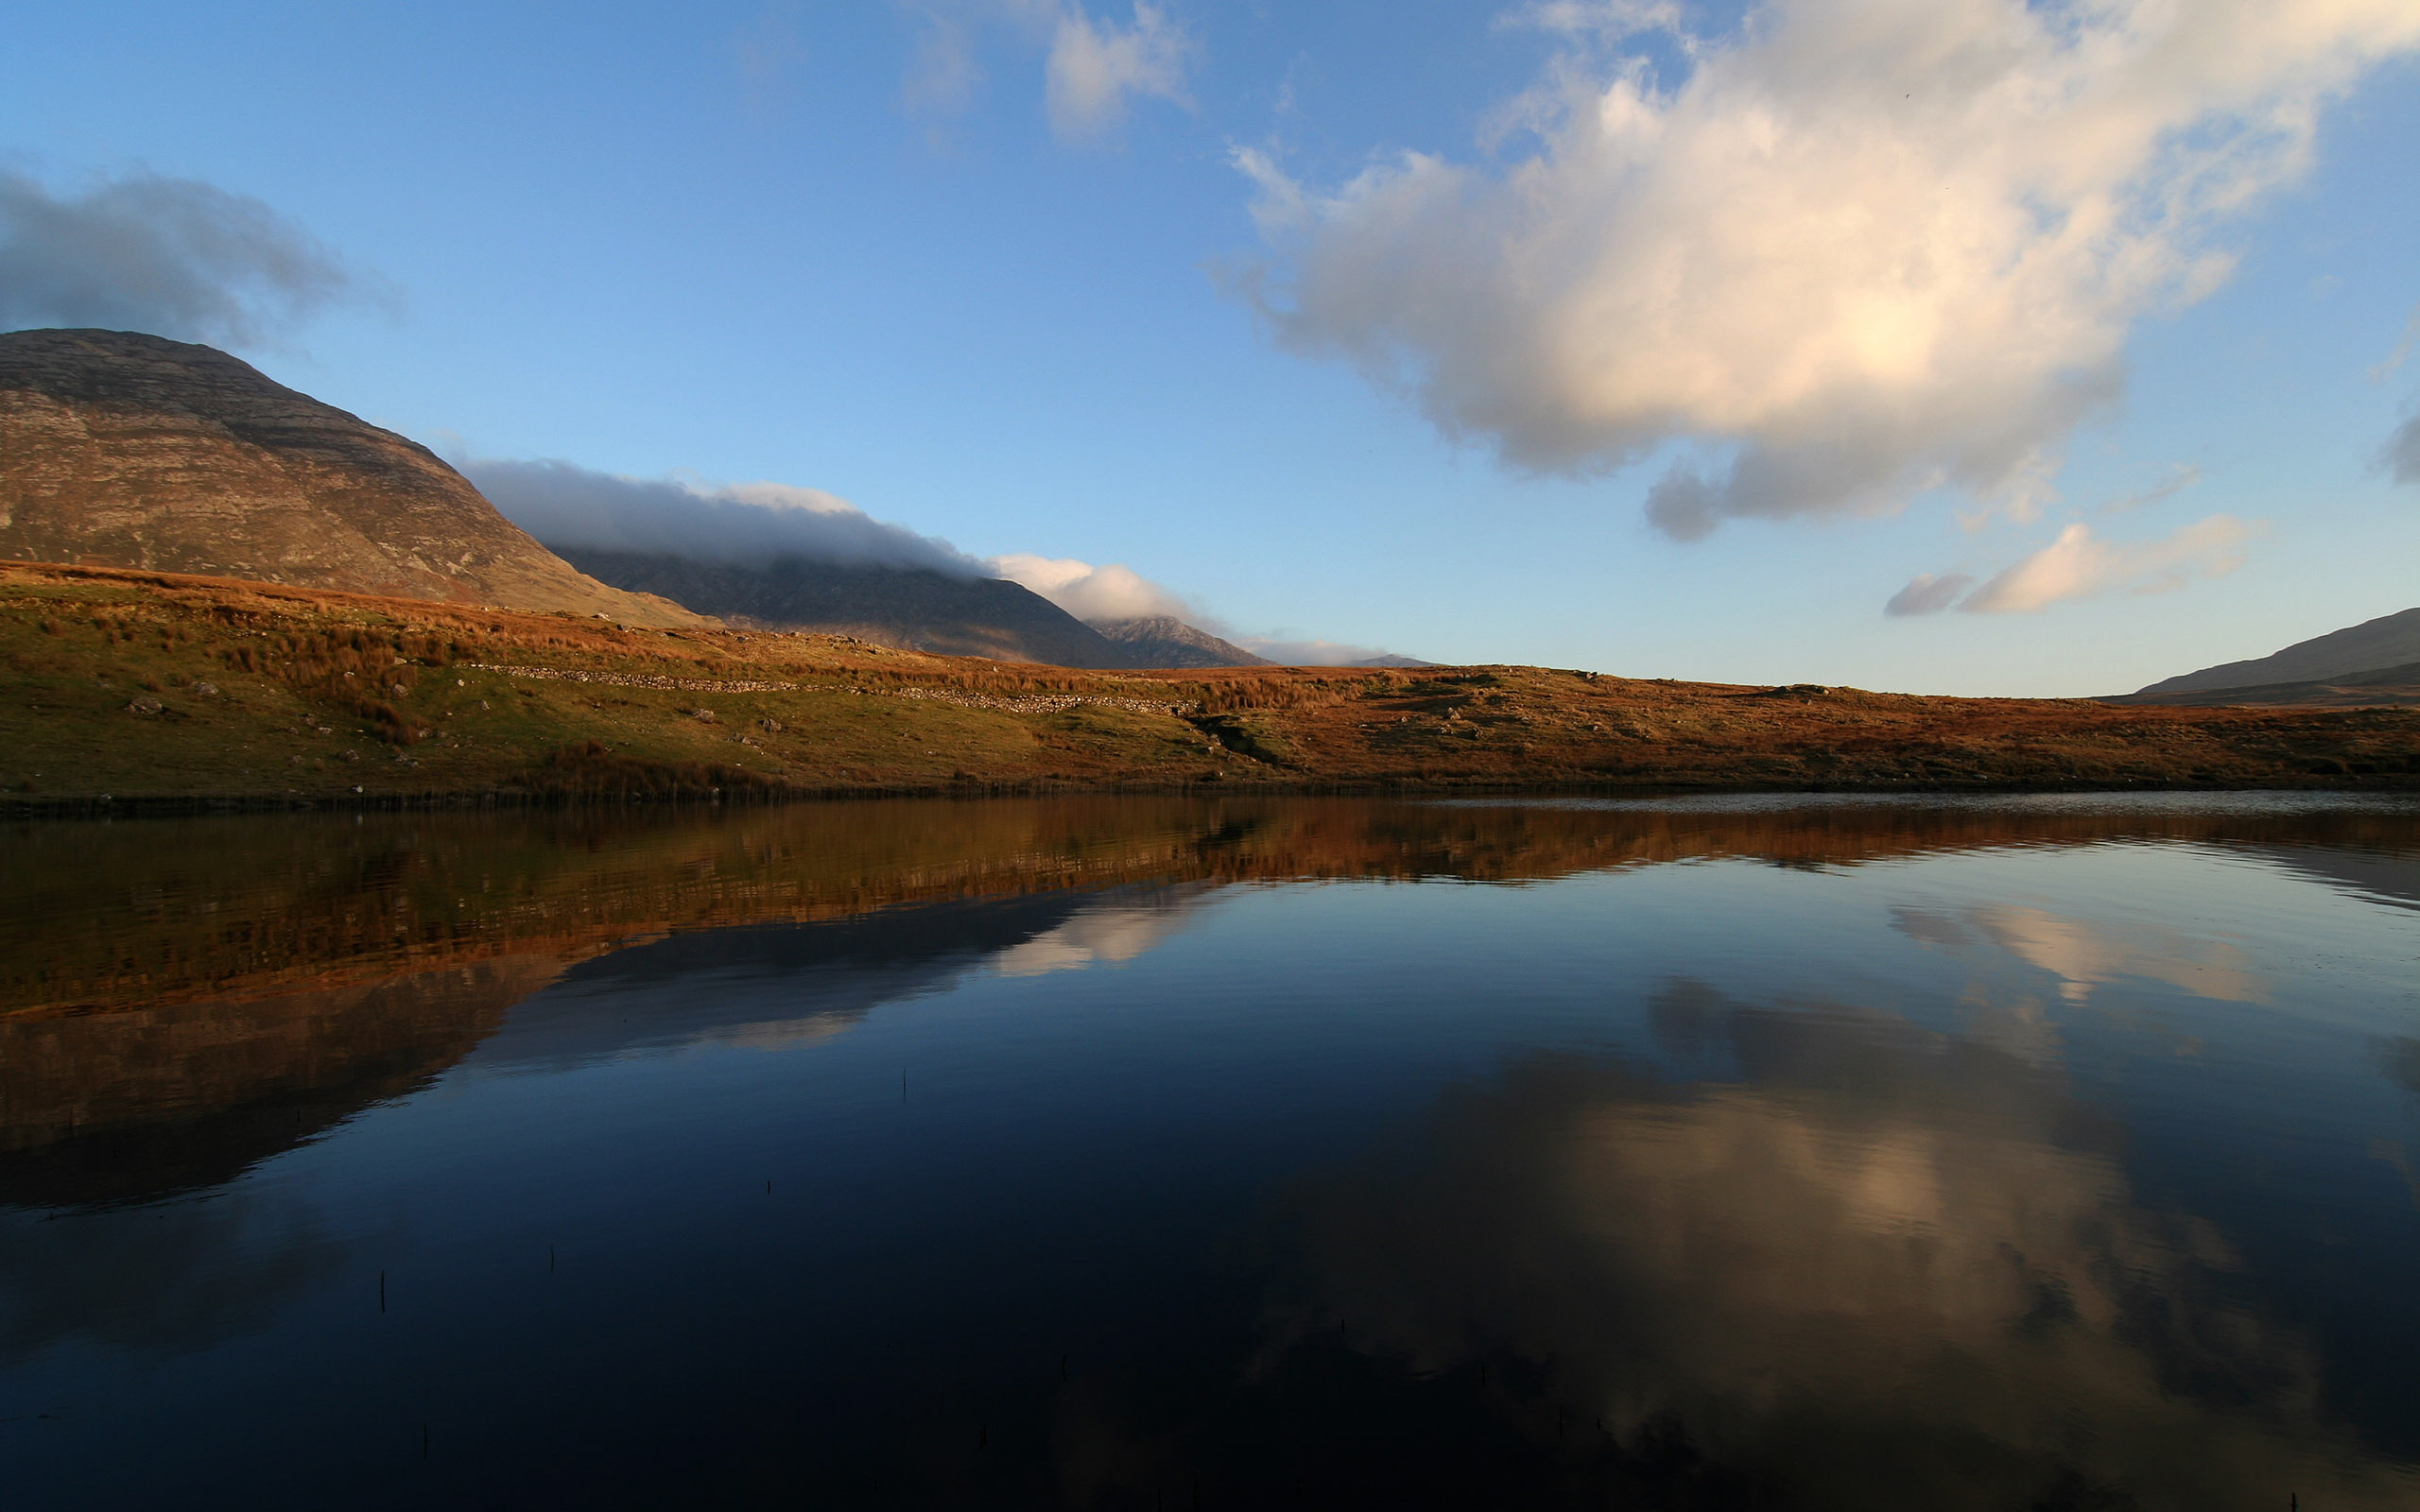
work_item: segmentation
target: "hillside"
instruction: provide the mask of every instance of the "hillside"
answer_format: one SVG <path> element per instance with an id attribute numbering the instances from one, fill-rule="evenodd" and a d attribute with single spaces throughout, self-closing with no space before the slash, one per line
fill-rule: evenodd
<path id="1" fill-rule="evenodd" d="M 2107 700 L 2116 703 L 2177 707 L 2212 706 L 2238 706 L 2323 708 L 2399 707 L 2420 706 L 2420 661 L 2394 666 L 2347 673 L 2319 679 L 2159 693 L 2146 692 Z"/>
<path id="2" fill-rule="evenodd" d="M 225 575 L 341 592 L 593 614 L 660 627 L 702 622 L 672 604 L 620 592 L 581 576 L 506 520 L 456 472 L 421 446 L 272 381 L 240 360 L 211 348 L 136 334 L 90 330 L 33 330 L 0 335 L 0 558 Z"/>
<path id="3" fill-rule="evenodd" d="M 1352 787 L 1372 790 L 1687 786 L 1857 789 L 2239 785 L 2420 786 L 2420 712 L 2123 708 L 2091 701 L 1935 698 L 1812 687 L 1762 688 L 1652 681 L 1528 667 L 1098 672 L 942 658 L 827 636 L 711 628 L 669 630 L 164 574 L 0 563 L 0 654 L 10 694 L 0 709 L 0 789 L 21 804 L 169 801 L 357 802 L 443 797 L 605 799 L 923 791 Z"/>
<path id="4" fill-rule="evenodd" d="M 1121 647 L 1131 659 L 1126 665 L 1159 668 L 1264 666 L 1273 663 L 1170 615 L 1088 622 L 1098 632 Z"/>
<path id="5" fill-rule="evenodd" d="M 2420 608 L 2414 608 L 2295 644 L 2266 657 L 2221 664 L 2159 681 L 2138 690 L 2132 698 L 2168 701 L 2167 695 L 2209 694 L 2211 702 L 2332 703 L 2340 697 L 2325 685 L 2343 685 L 2348 675 L 2376 672 L 2420 662 Z"/>

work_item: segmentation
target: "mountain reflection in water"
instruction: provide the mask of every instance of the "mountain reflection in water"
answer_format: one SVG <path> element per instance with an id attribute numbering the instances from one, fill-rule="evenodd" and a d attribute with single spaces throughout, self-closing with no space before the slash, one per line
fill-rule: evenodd
<path id="1" fill-rule="evenodd" d="M 2077 798 L 1920 803 L 1727 798 L 1667 802 L 1094 799 L 838 804 L 703 816 L 363 816 L 17 827 L 0 936 L 0 1437 L 16 1505 L 527 1504 L 2070 1507 L 2414 1505 L 2420 1456 L 2420 806 L 2391 799 Z"/>

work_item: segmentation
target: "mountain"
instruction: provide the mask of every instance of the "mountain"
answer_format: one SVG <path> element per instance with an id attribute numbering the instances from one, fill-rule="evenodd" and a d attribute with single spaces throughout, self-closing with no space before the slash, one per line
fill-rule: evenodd
<path id="1" fill-rule="evenodd" d="M 146 335 L 96 330 L 31 330 L 0 335 L 0 558 L 215 575 L 349 593 L 590 614 L 643 625 L 699 625 L 700 617 L 672 604 L 619 591 L 584 576 L 504 519 L 466 480 L 424 447 L 274 382 L 227 352 Z"/>
<path id="2" fill-rule="evenodd" d="M 2167 696 L 2188 694 L 2229 694 L 2254 690 L 2277 691 L 2289 684 L 2316 684 L 2340 681 L 2351 674 L 2371 673 L 2420 662 L 2420 607 L 2294 644 L 2268 657 L 2221 664 L 2160 681 L 2138 690 L 2132 697 L 2169 702 L 2184 701 Z M 2215 697 L 2199 700 L 2204 702 L 2280 701 Z"/>
<path id="3" fill-rule="evenodd" d="M 619 589 L 662 596 L 696 611 L 759 627 L 852 635 L 886 645 L 942 654 L 1099 669 L 1152 665 L 1029 590 L 1001 579 L 954 577 L 932 570 L 788 560 L 759 568 L 719 566 L 681 558 L 566 546 L 561 554 L 582 571 Z"/>
<path id="4" fill-rule="evenodd" d="M 2104 701 L 2135 705 L 2185 706 L 2260 706 L 2317 708 L 2352 708 L 2392 706 L 2420 706 L 2420 661 L 2394 666 L 2342 674 L 2329 678 L 2216 689 L 2161 693 L 2147 691 Z"/>
<path id="5" fill-rule="evenodd" d="M 1357 667 L 1412 669 L 1433 667 L 1441 664 L 1396 654 L 1388 653 L 1349 663 Z"/>
<path id="6" fill-rule="evenodd" d="M 1129 664 L 1139 667 L 1163 668 L 1264 666 L 1274 663 L 1169 615 L 1087 622 L 1102 636 L 1125 648 L 1135 660 Z"/>

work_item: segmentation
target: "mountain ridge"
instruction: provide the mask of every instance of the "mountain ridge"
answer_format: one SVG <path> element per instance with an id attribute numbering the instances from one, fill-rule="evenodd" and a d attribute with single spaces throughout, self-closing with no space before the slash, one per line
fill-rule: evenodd
<path id="1" fill-rule="evenodd" d="M 856 565 L 792 559 L 755 568 L 726 566 L 666 554 L 619 552 L 566 545 L 558 553 L 591 576 L 627 591 L 650 593 L 735 624 L 768 629 L 853 636 L 899 649 L 1092 669 L 1120 669 L 1145 665 L 1098 630 L 1020 585 L 998 578 L 958 578 L 925 568 Z"/>
<path id="2" fill-rule="evenodd" d="M 1132 665 L 1159 668 L 1268 666 L 1275 664 L 1219 637 L 1168 614 L 1087 621 L 1095 630 L 1139 658 Z"/>

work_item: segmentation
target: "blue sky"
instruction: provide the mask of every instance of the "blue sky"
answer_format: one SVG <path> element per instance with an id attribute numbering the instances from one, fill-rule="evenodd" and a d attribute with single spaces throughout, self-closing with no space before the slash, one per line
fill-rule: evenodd
<path id="1" fill-rule="evenodd" d="M 164 330 L 229 345 L 284 381 L 462 457 L 559 459 L 616 475 L 818 490 L 982 558 L 1011 553 L 1125 566 L 1236 635 L 1325 639 L 1444 660 L 1586 666 L 1631 675 L 2032 695 L 2112 692 L 2420 603 L 2420 490 L 2380 460 L 2420 397 L 2420 360 L 2394 360 L 2420 301 L 2420 18 L 2385 0 L 2278 7 L 2236 0 L 2100 8 L 2129 23 L 2086 58 L 2066 8 L 1986 0 L 1810 0 L 1712 8 L 1639 3 L 1108 4 L 1103 0 L 365 7 L 85 3 L 17 13 L 0 58 L 0 173 L 71 212 L 114 183 L 187 180 L 256 203 L 341 265 L 347 284 L 320 303 L 255 281 L 251 325 Z M 59 323 L 10 290 L 0 222 L 0 324 Z"/>

